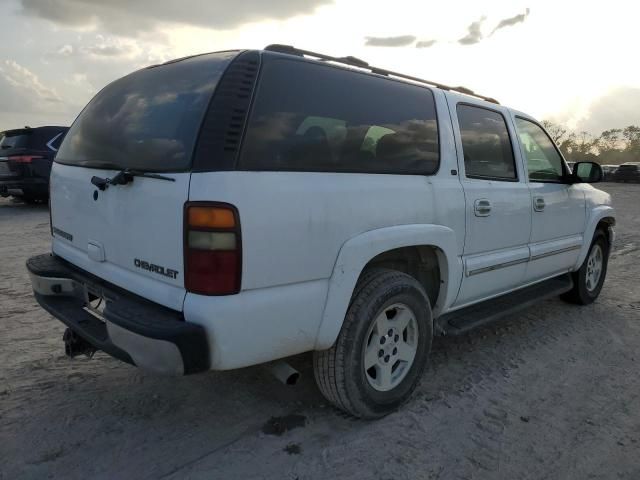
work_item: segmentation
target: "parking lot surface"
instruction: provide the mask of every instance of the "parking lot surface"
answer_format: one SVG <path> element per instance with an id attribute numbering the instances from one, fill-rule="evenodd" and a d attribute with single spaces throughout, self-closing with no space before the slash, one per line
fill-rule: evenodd
<path id="1" fill-rule="evenodd" d="M 429 368 L 415 394 L 401 410 L 373 423 L 345 418 L 325 402 L 315 385 L 308 355 L 291 360 L 303 375 L 296 387 L 281 385 L 262 367 L 176 378 L 149 375 L 98 352 L 93 359 L 66 359 L 62 341 L 63 325 L 40 309 L 33 298 L 24 263 L 29 256 L 49 250 L 49 220 L 46 206 L 32 206 L 0 198 L 0 437 L 0 478 L 130 478 L 407 479 L 490 478 L 519 479 L 639 479 L 640 474 L 640 185 L 604 184 L 600 187 L 612 194 L 618 216 L 617 239 L 603 293 L 595 304 L 582 308 L 552 299 L 505 320 L 459 338 L 436 338 Z"/>

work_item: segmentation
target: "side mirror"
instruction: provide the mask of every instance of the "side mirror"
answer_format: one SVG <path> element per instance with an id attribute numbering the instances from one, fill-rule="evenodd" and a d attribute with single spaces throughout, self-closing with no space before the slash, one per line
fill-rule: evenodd
<path id="1" fill-rule="evenodd" d="M 602 181 L 603 177 L 603 173 L 602 168 L 598 163 L 592 162 L 577 162 L 573 168 L 573 177 L 577 183 L 597 183 Z"/>

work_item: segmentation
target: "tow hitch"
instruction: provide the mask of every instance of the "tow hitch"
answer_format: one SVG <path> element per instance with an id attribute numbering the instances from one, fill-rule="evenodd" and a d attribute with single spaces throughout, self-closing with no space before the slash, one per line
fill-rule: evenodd
<path id="1" fill-rule="evenodd" d="M 65 353 L 68 357 L 73 358 L 80 355 L 85 355 L 89 358 L 92 358 L 96 351 L 95 347 L 81 337 L 77 335 L 74 331 L 69 328 L 64 331 L 63 340 L 65 344 Z"/>

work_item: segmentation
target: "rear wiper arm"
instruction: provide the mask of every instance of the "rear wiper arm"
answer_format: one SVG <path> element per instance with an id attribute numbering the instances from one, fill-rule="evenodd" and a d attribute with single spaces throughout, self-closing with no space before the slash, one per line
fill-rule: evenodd
<path id="1" fill-rule="evenodd" d="M 118 173 L 112 178 L 105 178 L 94 176 L 91 179 L 91 183 L 103 191 L 110 185 L 125 185 L 133 181 L 133 177 L 137 176 L 151 178 L 162 180 L 175 182 L 175 178 L 170 177 L 148 172 L 132 169 L 124 169 Z"/>
<path id="2" fill-rule="evenodd" d="M 128 183 L 133 180 L 133 177 L 137 176 L 157 179 L 175 182 L 175 178 L 170 177 L 162 175 L 144 171 L 132 169 L 124 169 L 111 179 L 109 183 L 115 185 Z"/>

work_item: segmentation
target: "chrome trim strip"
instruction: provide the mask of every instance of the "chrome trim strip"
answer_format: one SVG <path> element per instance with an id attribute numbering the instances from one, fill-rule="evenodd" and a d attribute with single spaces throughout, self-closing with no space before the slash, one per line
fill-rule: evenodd
<path id="1" fill-rule="evenodd" d="M 583 245 L 576 245 L 532 256 L 531 255 L 527 258 L 515 260 L 493 265 L 470 271 L 467 271 L 466 275 L 467 277 L 483 273 L 524 263 L 571 251 L 581 249 Z"/>
<path id="2" fill-rule="evenodd" d="M 535 260 L 543 258 L 554 255 L 568 252 L 574 250 L 581 249 L 583 245 L 574 245 L 576 246 L 572 246 L 557 250 L 552 251 L 534 256 L 531 256 L 530 260 Z"/>
<path id="3" fill-rule="evenodd" d="M 520 259 L 502 263 L 485 267 L 467 272 L 467 277 L 499 269 L 517 265 L 528 262 L 530 258 L 526 258 Z"/>
<path id="4" fill-rule="evenodd" d="M 49 149 L 55 152 L 59 151 L 52 145 L 63 133 L 64 132 L 60 132 L 60 133 L 53 137 L 46 145 Z"/>

